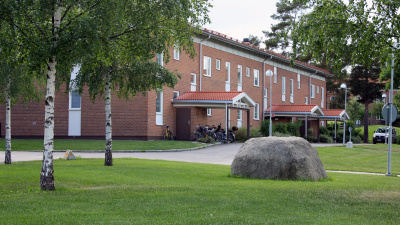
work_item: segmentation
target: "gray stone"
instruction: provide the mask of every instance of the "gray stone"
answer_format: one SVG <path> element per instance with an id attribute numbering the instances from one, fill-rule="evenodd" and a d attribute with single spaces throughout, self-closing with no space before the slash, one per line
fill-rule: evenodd
<path id="1" fill-rule="evenodd" d="M 349 148 L 353 148 L 353 142 L 347 142 L 346 147 Z"/>
<path id="2" fill-rule="evenodd" d="M 287 180 L 310 179 L 316 181 L 327 176 L 326 172 L 320 160 L 317 150 L 303 138 L 295 137 L 264 137 L 260 138 L 253 138 L 245 142 L 233 160 L 231 167 L 231 171 L 232 175 L 237 175 L 247 177 L 266 179 L 278 179 Z"/>
<path id="3" fill-rule="evenodd" d="M 72 151 L 71 150 L 67 150 L 65 154 L 64 155 L 64 159 L 69 160 L 76 160 L 76 158 Z"/>

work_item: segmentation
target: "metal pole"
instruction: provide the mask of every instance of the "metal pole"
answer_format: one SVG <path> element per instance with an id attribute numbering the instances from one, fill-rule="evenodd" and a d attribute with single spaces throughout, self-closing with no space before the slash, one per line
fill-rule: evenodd
<path id="1" fill-rule="evenodd" d="M 392 143 L 392 109 L 391 111 L 392 104 L 389 110 L 389 129 L 388 148 L 388 160 L 387 173 L 386 175 L 390 176 L 391 174 L 391 161 Z M 393 86 L 394 68 L 394 54 L 392 49 L 392 58 L 391 77 L 391 87 L 389 99 L 389 103 L 392 103 L 393 101 Z"/>
<path id="2" fill-rule="evenodd" d="M 346 124 L 346 115 L 344 118 L 344 122 L 343 137 L 343 145 L 345 145 L 345 140 Z M 345 92 L 345 113 L 347 113 L 346 109 L 347 97 L 347 87 L 346 85 Z"/>
<path id="3" fill-rule="evenodd" d="M 272 137 L 272 116 L 271 112 L 272 113 L 271 109 L 272 105 L 272 76 L 270 76 L 270 117 L 269 132 L 269 136 Z"/>

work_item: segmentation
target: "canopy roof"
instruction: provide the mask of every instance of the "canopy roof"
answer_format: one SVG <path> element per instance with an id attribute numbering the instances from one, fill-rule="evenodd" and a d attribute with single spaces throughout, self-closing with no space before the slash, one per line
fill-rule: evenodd
<path id="1" fill-rule="evenodd" d="M 303 117 L 307 116 L 312 117 L 319 117 L 323 115 L 324 115 L 322 110 L 316 105 L 271 105 L 271 111 L 269 107 L 266 111 L 265 109 L 265 115 L 269 115 L 270 111 L 274 116 L 283 117 Z"/>
<path id="2" fill-rule="evenodd" d="M 199 91 L 194 92 L 187 92 L 171 101 L 175 107 L 184 106 L 188 107 L 189 106 L 196 107 L 217 108 L 234 107 L 232 108 L 248 109 L 255 106 L 255 102 L 244 92 L 239 91 L 221 92 Z"/>
<path id="3" fill-rule="evenodd" d="M 346 110 L 340 109 L 333 109 L 327 110 L 329 109 L 325 109 L 321 111 L 323 111 L 324 115 L 319 118 L 322 120 L 339 120 L 344 121 L 344 119 L 348 120 L 350 119 L 349 115 L 344 111 Z"/>

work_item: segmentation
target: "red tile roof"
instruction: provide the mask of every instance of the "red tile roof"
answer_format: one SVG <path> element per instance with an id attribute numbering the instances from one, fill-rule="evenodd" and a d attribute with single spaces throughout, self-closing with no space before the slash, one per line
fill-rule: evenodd
<path id="1" fill-rule="evenodd" d="M 271 54 L 283 59 L 290 60 L 292 60 L 290 58 L 280 54 L 267 50 L 251 44 L 247 42 L 241 41 L 239 40 L 226 35 L 215 31 L 204 28 L 201 29 L 205 32 L 206 32 L 210 33 L 229 40 L 234 41 L 241 44 L 251 47 L 258 50 L 263 51 L 267 53 Z M 295 63 L 300 64 L 301 64 L 308 67 L 325 73 L 333 75 L 330 71 L 323 69 L 317 67 L 300 61 L 299 60 L 295 60 Z"/>
<path id="2" fill-rule="evenodd" d="M 272 112 L 310 112 L 318 105 L 272 105 L 271 109 Z M 268 112 L 270 111 L 270 109 L 269 108 L 266 110 L 264 111 Z"/>
<path id="3" fill-rule="evenodd" d="M 341 109 L 333 109 L 329 110 L 325 109 L 326 110 L 322 110 L 324 114 L 324 116 L 340 116 L 340 114 L 345 110 Z"/>
<path id="4" fill-rule="evenodd" d="M 199 92 L 187 92 L 184 94 L 175 99 L 176 100 L 208 100 L 223 101 L 227 101 L 232 100 L 237 96 L 244 92 L 238 91 L 222 92 L 214 92 L 203 91 Z"/>

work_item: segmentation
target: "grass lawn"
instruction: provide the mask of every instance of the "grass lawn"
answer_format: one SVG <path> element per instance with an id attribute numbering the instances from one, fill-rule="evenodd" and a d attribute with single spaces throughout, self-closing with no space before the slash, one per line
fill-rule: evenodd
<path id="1" fill-rule="evenodd" d="M 80 159 L 75 161 L 55 160 L 54 164 L 55 172 L 56 191 L 50 192 L 41 191 L 39 187 L 41 161 L 23 162 L 16 162 L 10 165 L 0 164 L 0 206 L 1 224 L 268 224 L 398 224 L 400 217 L 400 178 L 381 176 L 328 173 L 330 179 L 321 182 L 244 179 L 230 177 L 230 166 L 151 160 L 129 159 L 114 159 L 114 167 L 104 167 L 102 159 Z"/>
<path id="2" fill-rule="evenodd" d="M 354 148 L 346 148 L 345 146 L 325 147 L 318 147 L 317 149 L 320 157 L 325 169 L 330 170 L 353 171 L 368 172 L 383 173 L 387 173 L 388 145 L 382 144 L 376 144 L 374 145 L 354 145 Z M 391 170 L 392 174 L 400 174 L 400 145 L 394 144 L 392 146 L 392 163 Z"/>
<path id="3" fill-rule="evenodd" d="M 113 140 L 112 147 L 113 151 L 124 150 L 157 150 L 180 149 L 193 148 L 203 146 L 205 145 L 201 143 L 196 143 L 185 141 L 140 141 L 118 140 Z M 105 150 L 105 140 L 95 140 L 73 139 L 54 139 L 54 146 L 55 150 L 62 150 L 64 151 L 68 149 L 71 150 Z M 12 151 L 43 151 L 43 139 L 12 139 Z M 0 141 L 0 151 L 4 151 L 5 141 L 4 137 Z"/>

